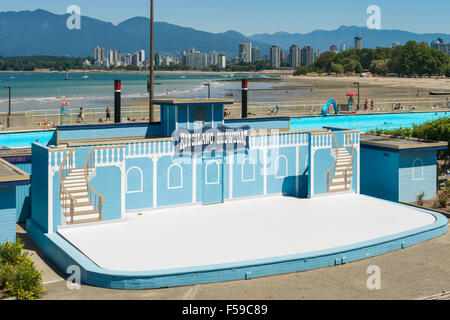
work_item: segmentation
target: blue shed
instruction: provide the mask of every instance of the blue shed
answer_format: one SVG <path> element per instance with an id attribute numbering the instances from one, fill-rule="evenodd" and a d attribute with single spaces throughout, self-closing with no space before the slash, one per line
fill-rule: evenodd
<path id="1" fill-rule="evenodd" d="M 14 242 L 16 238 L 16 188 L 19 186 L 28 185 L 30 178 L 28 174 L 0 158 L 0 243 L 3 243 L 7 241 Z"/>
<path id="2" fill-rule="evenodd" d="M 415 202 L 418 195 L 424 192 L 425 196 L 424 200 L 429 200 L 435 197 L 437 190 L 437 157 L 436 152 L 439 150 L 445 150 L 449 147 L 447 142 L 442 142 L 423 140 L 411 138 L 402 138 L 383 135 L 361 134 L 361 170 L 360 174 L 361 192 L 363 194 L 396 202 L 403 202 L 408 203 Z"/>

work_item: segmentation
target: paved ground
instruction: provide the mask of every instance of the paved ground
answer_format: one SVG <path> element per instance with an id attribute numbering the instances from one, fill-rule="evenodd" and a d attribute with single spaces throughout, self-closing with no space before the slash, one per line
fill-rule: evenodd
<path id="1" fill-rule="evenodd" d="M 79 290 L 68 290 L 62 273 L 39 252 L 30 240 L 21 226 L 18 226 L 18 235 L 25 241 L 27 249 L 33 252 L 33 258 L 38 268 L 43 271 L 44 283 L 47 292 L 42 299 L 60 300 L 85 299 L 89 300 L 98 299 L 106 300 L 117 299 L 184 299 L 188 300 L 217 299 L 223 300 L 238 299 L 248 300 L 255 299 L 281 299 L 285 300 L 300 299 L 450 299 L 450 237 L 449 233 L 441 237 L 406 249 L 365 260 L 340 266 L 285 275 L 250 280 L 153 290 L 131 291 L 103 289 L 85 285 Z M 371 276 L 367 272 L 367 267 L 377 265 L 381 271 L 381 290 L 368 290 L 367 285 L 367 279 Z"/>

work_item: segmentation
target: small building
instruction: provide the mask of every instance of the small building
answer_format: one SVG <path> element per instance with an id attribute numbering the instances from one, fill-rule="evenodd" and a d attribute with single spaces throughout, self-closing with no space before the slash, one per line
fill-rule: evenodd
<path id="1" fill-rule="evenodd" d="M 7 241 L 14 242 L 16 238 L 16 187 L 30 184 L 29 183 L 30 177 L 28 174 L 0 158 L 0 244 L 1 244 Z"/>
<path id="2" fill-rule="evenodd" d="M 427 200 L 434 198 L 437 192 L 437 150 L 446 150 L 448 147 L 448 143 L 408 138 L 393 137 L 384 135 L 361 134 L 361 193 L 367 195 L 392 201 L 410 203 L 416 201 L 416 197 L 424 191 L 425 196 L 424 199 Z"/>

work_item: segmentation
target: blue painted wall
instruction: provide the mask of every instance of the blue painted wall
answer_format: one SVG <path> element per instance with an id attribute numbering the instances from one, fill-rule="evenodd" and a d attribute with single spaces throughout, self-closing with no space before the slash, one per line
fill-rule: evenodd
<path id="1" fill-rule="evenodd" d="M 0 188 L 0 244 L 7 241 L 14 242 L 16 238 L 16 187 L 8 187 L 6 188 Z"/>
<path id="2" fill-rule="evenodd" d="M 437 160 L 435 151 L 427 151 L 423 152 L 401 153 L 399 155 L 399 201 L 404 202 L 412 202 L 416 201 L 416 197 L 423 191 L 425 194 L 425 200 L 429 200 L 434 198 L 436 194 L 437 188 L 436 166 Z"/>
<path id="3" fill-rule="evenodd" d="M 397 202 L 399 198 L 399 172 L 398 168 L 399 160 L 399 154 L 394 152 L 384 151 L 361 147 L 361 160 L 360 179 L 361 193 L 371 196 L 392 201 Z"/>
<path id="4" fill-rule="evenodd" d="M 31 203 L 31 218 L 46 234 L 48 231 L 48 183 L 49 163 L 48 150 L 42 146 L 34 143 L 32 146 L 32 171 L 33 173 L 31 181 L 31 188 L 32 192 Z"/>
<path id="5" fill-rule="evenodd" d="M 59 137 L 59 142 L 62 143 L 65 141 L 80 140 L 104 139 L 123 138 L 148 137 L 156 137 L 160 135 L 161 129 L 161 123 L 153 123 L 150 125 L 146 123 L 125 123 L 123 124 L 115 124 L 75 126 L 62 127 L 58 127 Z"/>

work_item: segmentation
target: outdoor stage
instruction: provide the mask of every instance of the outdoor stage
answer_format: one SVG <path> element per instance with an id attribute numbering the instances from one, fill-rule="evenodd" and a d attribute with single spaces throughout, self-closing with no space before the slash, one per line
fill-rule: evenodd
<path id="1" fill-rule="evenodd" d="M 141 288 L 191 284 L 239 279 L 312 269 L 358 260 L 406 247 L 438 236 L 446 232 L 447 220 L 442 216 L 432 214 L 409 207 L 352 193 L 312 199 L 299 199 L 280 196 L 227 202 L 219 205 L 177 207 L 129 214 L 125 220 L 118 222 L 109 222 L 80 226 L 59 228 L 58 233 L 79 251 L 74 258 L 83 256 L 95 264 L 96 274 L 101 270 L 109 276 L 124 277 L 122 282 L 109 283 L 109 287 L 127 287 L 126 281 L 135 275 L 139 280 L 133 282 L 131 288 Z M 147 283 L 142 278 L 163 276 L 165 280 Z M 201 273 L 211 273 L 202 281 Z M 238 276 L 241 269 L 245 271 L 243 276 Z M 172 283 L 171 275 L 177 278 Z"/>

